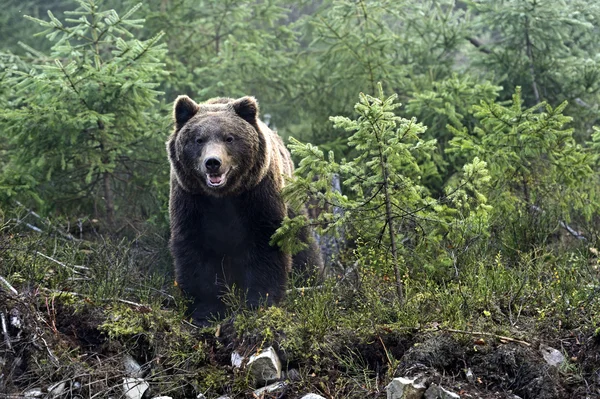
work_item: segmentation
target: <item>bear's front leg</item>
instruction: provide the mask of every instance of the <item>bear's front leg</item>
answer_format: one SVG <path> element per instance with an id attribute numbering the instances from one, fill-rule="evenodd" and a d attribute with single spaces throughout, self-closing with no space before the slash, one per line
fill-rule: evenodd
<path id="1" fill-rule="evenodd" d="M 285 295 L 288 271 L 291 266 L 291 257 L 280 250 L 267 244 L 267 248 L 258 248 L 252 253 L 245 269 L 245 279 L 244 283 L 246 290 L 246 301 L 249 307 L 256 308 L 262 305 L 269 306 L 277 303 L 281 301 Z"/>
<path id="2" fill-rule="evenodd" d="M 220 300 L 226 284 L 223 277 L 221 268 L 214 266 L 220 264 L 210 259 L 207 259 L 198 253 L 192 254 L 187 250 L 185 256 L 175 257 L 176 271 L 176 280 L 178 285 L 185 294 L 192 299 L 192 303 L 188 307 L 188 312 L 191 316 L 194 322 L 199 325 L 206 325 L 210 319 L 225 317 L 226 309 L 224 303 Z"/>

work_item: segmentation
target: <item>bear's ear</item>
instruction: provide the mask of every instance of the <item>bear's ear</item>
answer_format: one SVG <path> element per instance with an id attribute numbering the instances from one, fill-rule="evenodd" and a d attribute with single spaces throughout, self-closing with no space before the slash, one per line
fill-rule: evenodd
<path id="1" fill-rule="evenodd" d="M 178 130 L 198 112 L 199 108 L 198 104 L 189 97 L 185 95 L 179 95 L 175 101 L 174 108 L 174 117 L 176 125 L 176 129 Z"/>
<path id="2" fill-rule="evenodd" d="M 252 125 L 255 126 L 257 123 L 258 114 L 259 110 L 258 103 L 254 97 L 247 96 L 236 100 L 231 103 L 234 110 L 238 116 L 245 120 Z"/>

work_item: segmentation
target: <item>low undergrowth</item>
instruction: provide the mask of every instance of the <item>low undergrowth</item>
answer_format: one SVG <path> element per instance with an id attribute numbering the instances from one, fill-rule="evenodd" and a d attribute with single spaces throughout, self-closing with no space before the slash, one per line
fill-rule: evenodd
<path id="1" fill-rule="evenodd" d="M 185 301 L 173 286 L 165 238 L 152 232 L 118 240 L 96 233 L 73 237 L 66 224 L 41 219 L 22 209 L 1 215 L 0 242 L 0 310 L 3 320 L 0 354 L 0 394 L 20 394 L 36 388 L 48 393 L 64 382 L 63 389 L 53 397 L 121 397 L 123 378 L 132 374 L 123 363 L 130 356 L 142 367 L 136 374 L 149 383 L 152 396 L 194 397 L 200 393 L 211 399 L 226 394 L 232 397 L 253 397 L 254 384 L 245 370 L 232 367 L 230 359 L 233 350 L 247 357 L 268 346 L 275 347 L 283 363 L 288 385 L 282 390 L 261 397 L 297 398 L 311 391 L 329 398 L 385 398 L 385 385 L 394 377 L 421 373 L 465 397 L 508 398 L 515 394 L 525 399 L 594 397 L 600 388 L 595 376 L 600 366 L 598 340 L 600 305 L 598 298 L 598 256 L 595 245 L 563 236 L 527 251 L 494 250 L 483 244 L 458 260 L 447 272 L 431 275 L 414 263 L 404 277 L 405 303 L 400 305 L 389 277 L 394 273 L 384 265 L 364 264 L 359 253 L 347 253 L 341 264 L 353 265 L 305 288 L 292 285 L 282 306 L 246 309 L 241 299 L 232 293 L 225 298 L 233 311 L 228 318 L 202 330 L 190 324 L 184 315 Z M 539 350 L 541 345 L 557 348 L 567 360 L 557 368 L 546 364 Z"/>

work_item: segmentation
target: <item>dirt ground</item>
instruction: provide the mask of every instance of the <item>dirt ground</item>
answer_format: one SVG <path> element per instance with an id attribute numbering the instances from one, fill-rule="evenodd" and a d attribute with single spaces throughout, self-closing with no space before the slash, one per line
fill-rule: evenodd
<path id="1" fill-rule="evenodd" d="M 373 333 L 369 339 L 348 338 L 331 343 L 330 347 L 339 354 L 335 358 L 323 353 L 316 353 L 312 361 L 302 364 L 286 358 L 286 354 L 279 349 L 288 384 L 284 389 L 264 395 L 260 398 L 299 398 L 310 391 L 330 398 L 386 398 L 385 387 L 392 377 L 415 377 L 425 384 L 435 383 L 465 398 L 498 399 L 565 399 L 600 398 L 600 343 L 589 333 L 578 331 L 562 331 L 562 335 L 535 338 L 526 343 L 504 341 L 497 337 L 455 332 L 406 330 L 400 332 L 384 328 Z M 240 387 L 240 372 L 231 366 L 230 358 L 233 350 L 249 354 L 260 342 L 238 337 L 230 323 L 222 324 L 216 337 L 214 329 L 200 330 L 187 325 L 186 338 L 196 340 L 206 353 L 202 362 L 195 365 L 179 363 L 180 370 L 165 366 L 143 338 L 133 336 L 129 341 L 111 340 L 99 327 L 105 317 L 103 310 L 92 304 L 75 306 L 56 303 L 36 306 L 35 293 L 17 298 L 0 292 L 0 310 L 4 317 L 3 337 L 0 349 L 0 398 L 16 398 L 31 390 L 40 390 L 42 397 L 65 398 L 103 397 L 123 395 L 119 388 L 123 375 L 122 358 L 125 353 L 132 355 L 147 371 L 146 377 L 151 387 L 148 398 L 164 393 L 177 398 L 196 397 L 199 388 L 190 383 L 177 386 L 170 393 L 159 392 L 165 389 L 165 375 L 175 376 L 184 369 L 191 375 L 209 375 L 207 371 L 218 371 L 207 398 L 228 394 L 237 397 L 255 398 L 250 387 Z M 542 343 L 560 350 L 566 357 L 565 363 L 557 367 L 548 365 L 538 348 Z M 56 396 L 49 391 L 54 385 L 65 381 L 66 388 Z M 359 365 L 360 370 L 350 364 Z"/>

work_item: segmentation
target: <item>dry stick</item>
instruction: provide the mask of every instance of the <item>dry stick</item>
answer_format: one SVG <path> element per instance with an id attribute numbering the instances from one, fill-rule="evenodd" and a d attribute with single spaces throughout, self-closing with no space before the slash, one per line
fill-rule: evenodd
<path id="1" fill-rule="evenodd" d="M 46 225 L 63 237 L 71 241 L 81 241 L 70 234 L 56 227 L 47 224 L 39 214 L 28 208 L 19 201 L 15 201 L 18 206 L 20 206 L 26 210 L 28 214 L 29 214 L 40 220 L 44 225 Z M 28 223 L 25 223 L 27 226 L 37 232 L 42 232 L 44 231 L 35 226 Z"/>
<path id="2" fill-rule="evenodd" d="M 525 30 L 526 50 L 527 56 L 529 60 L 529 64 L 532 81 L 532 86 L 534 93 L 536 103 L 540 104 L 541 100 L 536 79 L 536 76 L 534 64 L 534 60 L 532 47 L 532 43 L 530 39 L 529 32 L 529 20 L 526 16 L 525 23 Z"/>
<path id="3" fill-rule="evenodd" d="M 19 294 L 17 290 L 7 281 L 4 277 L 0 276 L 0 283 L 6 287 L 10 292 L 16 296 L 20 295 Z"/>
<path id="4" fill-rule="evenodd" d="M 147 309 L 151 311 L 152 309 L 150 306 L 123 299 L 119 298 L 112 299 L 108 298 L 100 298 L 100 301 L 108 302 L 115 301 L 132 306 L 142 309 Z M 79 297 L 84 297 L 86 296 L 76 292 L 68 291 L 54 290 L 45 288 L 41 288 L 45 291 L 48 291 L 59 294 L 64 294 L 71 295 Z"/>
<path id="5" fill-rule="evenodd" d="M 55 366 L 59 366 L 60 364 L 59 360 L 54 354 L 50 348 L 46 340 L 41 336 L 39 336 L 39 337 L 44 344 L 45 348 L 47 351 L 49 355 L 50 359 Z"/>
<path id="6" fill-rule="evenodd" d="M 531 344 L 525 341 L 520 340 L 513 338 L 485 332 L 480 332 L 460 330 L 447 328 L 442 330 L 454 333 L 465 334 L 471 335 L 486 336 L 495 338 L 506 341 L 518 343 L 522 344 L 526 346 L 531 346 Z"/>
<path id="7" fill-rule="evenodd" d="M 6 322 L 6 318 L 4 314 L 4 312 L 0 312 L 0 318 L 4 337 L 8 350 L 12 350 L 12 347 L 10 337 L 8 333 L 7 323 Z"/>
<path id="8" fill-rule="evenodd" d="M 75 269 L 87 270 L 91 270 L 89 268 L 84 266 L 78 265 L 69 266 L 64 263 L 57 260 L 38 251 L 35 251 L 35 253 L 47 259 L 52 261 L 61 266 L 65 268 L 70 269 L 75 273 L 77 274 L 81 274 L 83 273 Z"/>

